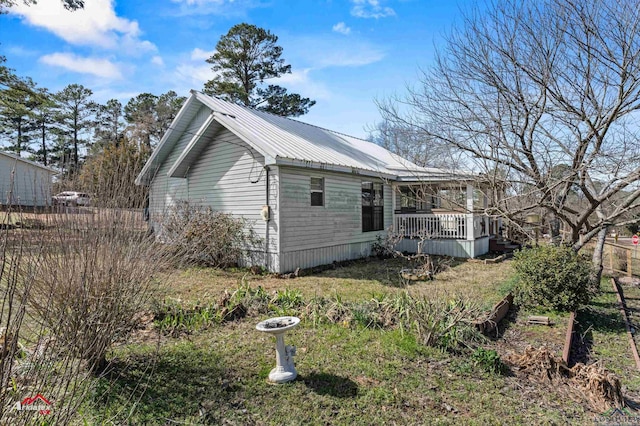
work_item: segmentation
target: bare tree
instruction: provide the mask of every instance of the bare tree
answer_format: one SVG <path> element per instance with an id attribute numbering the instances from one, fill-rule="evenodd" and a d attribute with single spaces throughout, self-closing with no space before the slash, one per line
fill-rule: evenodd
<path id="1" fill-rule="evenodd" d="M 380 104 L 383 116 L 392 122 L 412 126 L 427 136 L 465 152 L 478 170 L 502 185 L 509 181 L 511 189 L 504 192 L 492 211 L 511 218 L 541 207 L 571 229 L 570 241 L 576 251 L 597 235 L 594 264 L 601 268 L 602 250 L 608 226 L 625 224 L 628 212 L 639 207 L 640 145 L 637 122 L 640 105 L 640 10 L 635 1 L 577 0 L 558 0 L 528 1 L 509 0 L 492 3 L 485 12 L 475 12 L 466 16 L 462 26 L 451 31 L 444 49 L 439 50 L 434 68 L 423 71 L 420 83 L 401 98 L 391 99 Z"/>
<path id="2" fill-rule="evenodd" d="M 440 143 L 417 129 L 413 126 L 402 123 L 392 122 L 384 119 L 368 129 L 369 135 L 369 140 L 406 159 L 419 166 L 453 169 L 459 166 L 459 157 L 458 153 L 454 151 L 450 145 Z"/>

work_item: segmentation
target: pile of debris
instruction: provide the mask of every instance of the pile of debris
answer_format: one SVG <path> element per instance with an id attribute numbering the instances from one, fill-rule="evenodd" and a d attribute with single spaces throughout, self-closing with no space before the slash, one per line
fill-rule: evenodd
<path id="1" fill-rule="evenodd" d="M 564 389 L 571 398 L 579 402 L 586 401 L 593 411 L 601 413 L 613 408 L 622 408 L 626 406 L 624 397 L 622 393 L 620 381 L 616 375 L 597 363 L 587 365 L 579 363 L 570 368 L 561 358 L 555 356 L 546 348 L 535 349 L 529 345 L 522 354 L 515 354 L 509 355 L 504 359 L 513 369 L 526 376 L 531 380 L 544 385 L 550 385 L 558 389 Z"/>

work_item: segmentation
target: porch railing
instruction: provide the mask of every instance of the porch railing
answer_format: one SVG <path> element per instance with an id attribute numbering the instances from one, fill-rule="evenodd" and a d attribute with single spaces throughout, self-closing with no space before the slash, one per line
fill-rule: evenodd
<path id="1" fill-rule="evenodd" d="M 395 216 L 395 221 L 394 226 L 397 231 L 408 237 L 415 237 L 426 236 L 430 238 L 441 238 L 466 239 L 466 215 L 462 214 L 400 214 Z"/>
<path id="2" fill-rule="evenodd" d="M 473 228 L 473 239 L 489 235 L 488 217 L 484 216 L 473 216 L 473 220 L 469 220 L 469 215 L 461 214 L 446 214 L 396 214 L 394 220 L 394 229 L 400 233 L 407 237 L 422 237 L 444 239 L 467 239 L 469 226 Z"/>

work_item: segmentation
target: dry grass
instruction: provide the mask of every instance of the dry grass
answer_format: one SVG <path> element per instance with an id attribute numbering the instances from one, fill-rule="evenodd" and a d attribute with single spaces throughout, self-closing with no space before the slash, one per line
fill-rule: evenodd
<path id="1" fill-rule="evenodd" d="M 15 211 L 11 212 L 0 212 L 0 224 L 10 224 L 15 225 L 20 228 L 36 230 L 37 229 L 43 229 L 77 227 L 80 225 L 90 226 L 126 226 L 127 229 L 138 230 L 146 230 L 146 223 L 143 219 L 142 209 L 123 209 L 88 207 L 56 207 L 49 211 L 39 213 Z"/>
<path id="2" fill-rule="evenodd" d="M 512 274 L 510 262 L 488 265 L 465 262 L 459 262 L 446 271 L 437 275 L 434 281 L 420 281 L 404 286 L 398 272 L 407 265 L 402 259 L 366 259 L 346 266 L 306 275 L 292 279 L 281 279 L 272 274 L 256 275 L 244 270 L 226 270 L 191 268 L 180 272 L 163 292 L 165 296 L 190 301 L 207 301 L 216 300 L 225 290 L 230 291 L 240 286 L 244 281 L 253 287 L 261 286 L 268 291 L 291 289 L 300 291 L 306 299 L 316 296 L 340 295 L 344 301 L 353 301 L 367 299 L 374 295 L 407 291 L 414 296 L 431 296 L 445 293 L 450 296 L 459 295 L 476 301 L 486 308 L 491 307 L 501 299 L 500 288 Z"/>

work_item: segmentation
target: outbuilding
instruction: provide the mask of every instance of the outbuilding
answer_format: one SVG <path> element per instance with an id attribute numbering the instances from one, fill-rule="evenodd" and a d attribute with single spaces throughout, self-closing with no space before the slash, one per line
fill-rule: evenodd
<path id="1" fill-rule="evenodd" d="M 3 206 L 15 206 L 35 208 L 44 207 L 51 204 L 52 178 L 58 171 L 41 165 L 23 158 L 11 153 L 0 151 L 0 204 Z"/>

